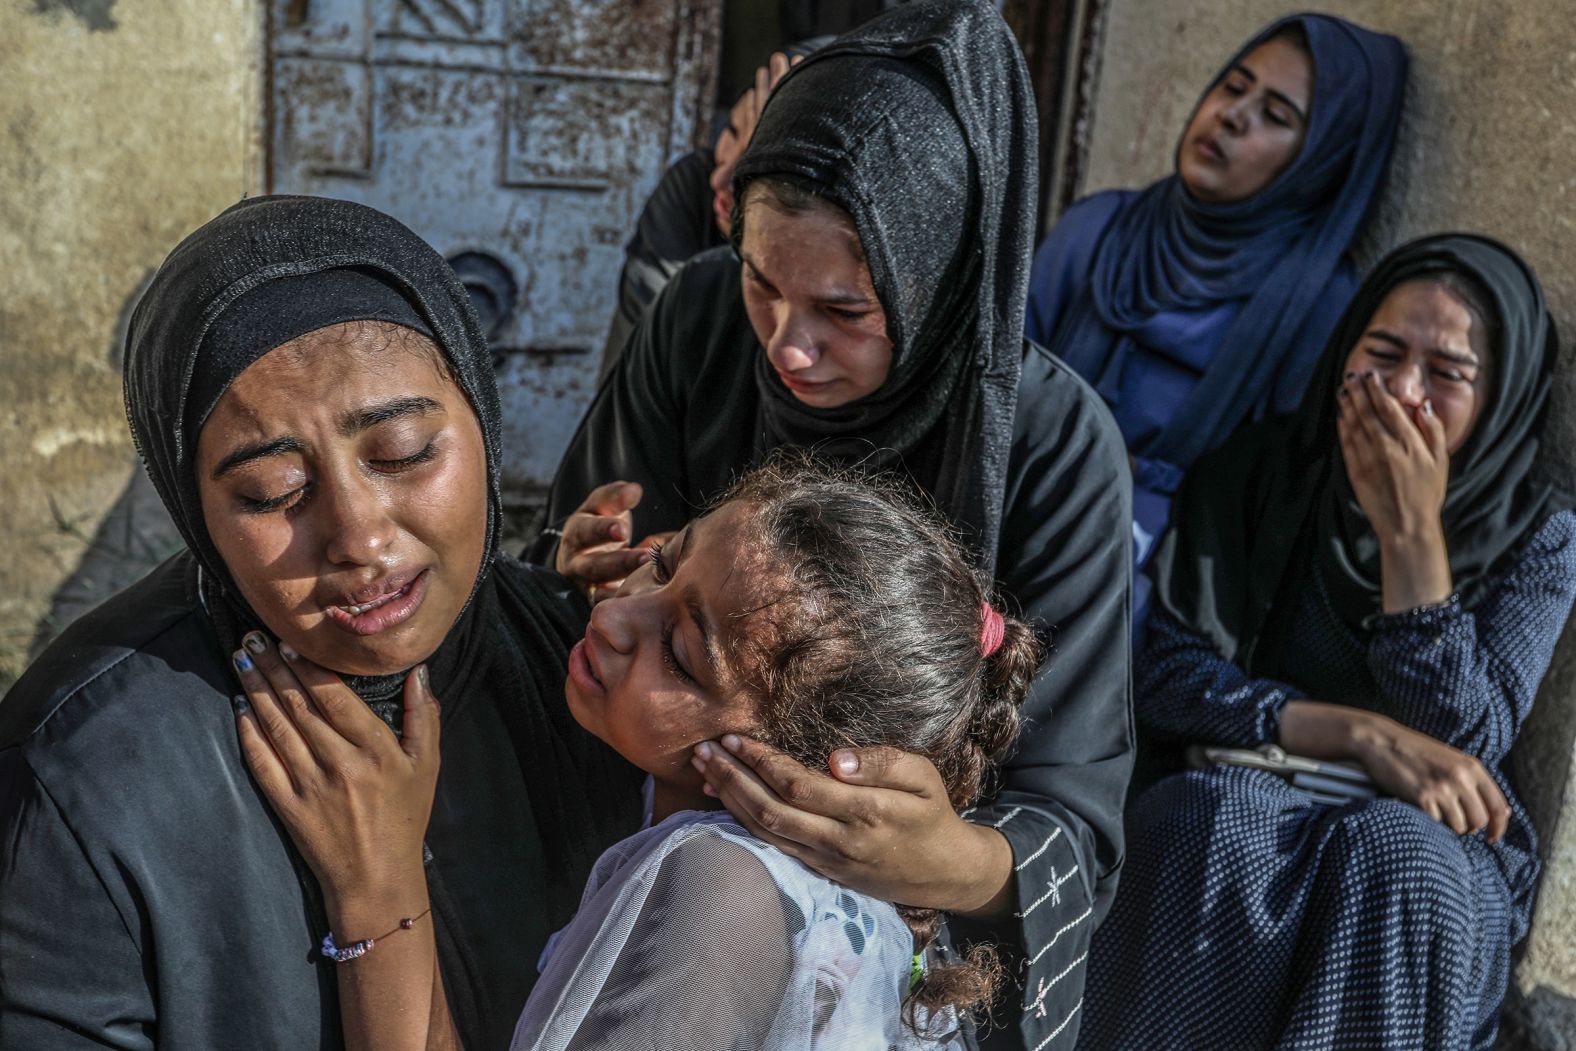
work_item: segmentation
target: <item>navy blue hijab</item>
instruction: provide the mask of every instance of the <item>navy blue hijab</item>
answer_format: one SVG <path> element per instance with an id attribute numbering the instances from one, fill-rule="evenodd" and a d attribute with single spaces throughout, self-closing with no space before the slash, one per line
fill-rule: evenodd
<path id="1" fill-rule="evenodd" d="M 1248 41 L 1208 84 L 1206 96 L 1247 53 L 1294 24 L 1302 28 L 1316 71 L 1307 132 L 1299 154 L 1266 188 L 1244 202 L 1208 203 L 1195 199 L 1175 173 L 1124 200 L 1114 215 L 1076 208 L 1062 221 L 1098 223 L 1086 294 L 1076 297 L 1047 340 L 1052 350 L 1111 399 L 1136 341 L 1157 345 L 1203 333 L 1219 339 L 1201 380 L 1167 425 L 1134 453 L 1184 467 L 1228 437 L 1274 390 L 1297 397 L 1345 305 L 1344 259 L 1364 227 L 1385 177 L 1402 108 L 1409 61 L 1401 41 L 1328 15 L 1300 14 L 1277 20 Z M 1224 329 L 1208 320 L 1233 303 L 1239 305 Z M 1077 265 L 1081 253 L 1067 252 L 1067 265 Z"/>

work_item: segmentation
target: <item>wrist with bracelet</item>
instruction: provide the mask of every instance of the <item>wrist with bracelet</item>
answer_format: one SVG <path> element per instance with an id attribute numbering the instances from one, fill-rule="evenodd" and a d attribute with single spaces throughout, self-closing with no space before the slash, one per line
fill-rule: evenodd
<path id="1" fill-rule="evenodd" d="M 414 916 L 401 918 L 396 926 L 383 934 L 357 941 L 342 948 L 336 945 L 332 930 L 325 934 L 320 949 L 324 958 L 337 963 L 346 963 L 363 956 L 373 949 L 377 941 L 385 939 L 401 930 L 410 930 L 416 922 L 431 913 L 431 906 Z"/>

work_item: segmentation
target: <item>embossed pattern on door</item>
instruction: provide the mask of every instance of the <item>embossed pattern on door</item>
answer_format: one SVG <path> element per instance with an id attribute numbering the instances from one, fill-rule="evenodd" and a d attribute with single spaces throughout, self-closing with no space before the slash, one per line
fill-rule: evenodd
<path id="1" fill-rule="evenodd" d="M 269 0 L 269 187 L 271 192 L 320 194 L 359 201 L 396 215 L 451 259 L 470 289 L 493 346 L 504 410 L 505 482 L 512 499 L 529 503 L 543 491 L 593 391 L 598 356 L 612 311 L 623 243 L 666 164 L 706 136 L 718 43 L 721 0 Z"/>

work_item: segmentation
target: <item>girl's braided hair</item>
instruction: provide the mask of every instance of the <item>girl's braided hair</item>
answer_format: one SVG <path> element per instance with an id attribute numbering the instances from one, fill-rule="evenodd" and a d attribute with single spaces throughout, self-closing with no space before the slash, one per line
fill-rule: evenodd
<path id="1" fill-rule="evenodd" d="M 981 646 L 986 603 L 1000 604 L 939 515 L 916 502 L 907 483 L 818 462 L 805 454 L 778 455 L 740 480 L 718 502 L 740 502 L 748 508 L 744 541 L 762 553 L 764 564 L 781 567 L 780 578 L 763 586 L 770 600 L 751 612 L 736 642 L 735 659 L 747 689 L 758 697 L 765 740 L 813 769 L 823 768 L 836 748 L 887 745 L 925 756 L 935 765 L 957 810 L 974 804 L 1016 739 L 1021 705 L 1044 649 L 1029 625 L 1006 616 L 1000 645 L 987 657 Z M 989 1003 L 1002 970 L 991 948 L 980 945 L 960 961 L 932 967 L 907 1001 L 911 1024 L 914 1008 L 971 1010 Z M 936 910 L 898 907 L 921 949 L 933 940 L 940 922 Z"/>

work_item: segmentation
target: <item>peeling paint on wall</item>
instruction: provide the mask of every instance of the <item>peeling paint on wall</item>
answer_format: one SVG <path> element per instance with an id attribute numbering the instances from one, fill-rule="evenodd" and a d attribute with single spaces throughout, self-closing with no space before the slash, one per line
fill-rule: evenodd
<path id="1" fill-rule="evenodd" d="M 91 31 L 114 31 L 118 25 L 111 13 L 116 0 L 34 0 L 35 13 L 57 19 L 65 15 L 74 16 Z"/>
<path id="2" fill-rule="evenodd" d="M 111 0 L 37 0 L 0 6 L 0 274 L 0 552 L 0 693 L 22 671 L 31 650 L 105 595 L 141 575 L 172 550 L 160 506 L 135 488 L 141 473 L 125 423 L 120 374 L 120 342 L 132 306 L 153 269 L 188 232 L 239 198 L 260 188 L 261 8 L 254 0 L 177 0 L 116 6 Z"/>
<path id="3" fill-rule="evenodd" d="M 82 443 L 98 446 L 119 446 L 124 444 L 127 436 L 125 424 L 97 425 L 83 428 L 51 427 L 35 433 L 32 442 L 33 452 L 41 458 L 50 459 L 67 446 Z"/>
<path id="4" fill-rule="evenodd" d="M 707 134 L 721 4 L 716 0 L 404 0 L 327 0 L 304 7 L 290 0 L 273 0 L 271 190 L 350 198 L 400 218 L 452 261 L 470 259 L 469 286 L 486 301 L 503 410 L 504 485 L 526 504 L 544 491 L 594 389 L 598 360 L 614 305 L 623 244 L 667 164 Z"/>

